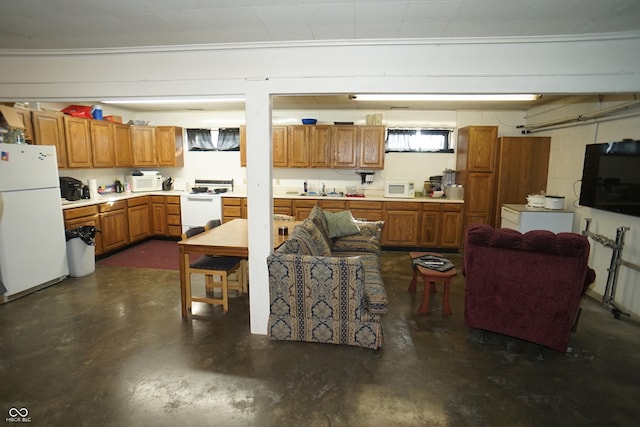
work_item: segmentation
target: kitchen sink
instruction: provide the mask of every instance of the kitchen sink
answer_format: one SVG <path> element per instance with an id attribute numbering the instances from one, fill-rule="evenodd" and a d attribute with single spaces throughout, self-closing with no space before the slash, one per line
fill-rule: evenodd
<path id="1" fill-rule="evenodd" d="M 343 197 L 346 195 L 342 192 L 337 192 L 323 193 L 309 192 L 307 193 L 300 193 L 299 196 L 320 197 Z"/>

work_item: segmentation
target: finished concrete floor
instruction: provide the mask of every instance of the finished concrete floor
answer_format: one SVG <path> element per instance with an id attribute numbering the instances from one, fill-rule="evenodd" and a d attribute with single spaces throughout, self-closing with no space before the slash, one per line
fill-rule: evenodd
<path id="1" fill-rule="evenodd" d="M 463 278 L 459 275 L 452 287 L 452 317 L 444 318 L 440 314 L 441 293 L 433 295 L 428 316 L 416 314 L 423 293 L 407 293 L 412 268 L 406 252 L 384 252 L 381 260 L 391 309 L 383 321 L 385 340 L 382 350 L 297 342 L 275 342 L 249 332 L 248 296 L 231 299 L 230 312 L 224 315 L 220 308 L 196 304 L 195 312 L 205 317 L 186 321 L 180 317 L 179 274 L 174 271 L 97 266 L 95 274 L 82 278 L 73 278 L 0 307 L 0 421 L 10 425 L 11 408 L 27 408 L 32 426 L 547 426 L 636 426 L 640 419 L 640 329 L 636 319 L 615 319 L 596 301 L 585 296 L 580 324 L 571 341 L 571 352 L 564 354 L 546 349 L 544 362 L 536 361 L 537 345 L 487 332 L 485 345 L 477 344 L 478 331 L 463 326 Z M 449 256 L 459 268 L 462 256 L 458 254 Z"/>

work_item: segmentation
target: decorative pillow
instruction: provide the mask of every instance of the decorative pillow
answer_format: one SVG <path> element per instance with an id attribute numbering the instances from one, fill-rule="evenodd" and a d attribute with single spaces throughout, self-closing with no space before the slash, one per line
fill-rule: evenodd
<path id="1" fill-rule="evenodd" d="M 325 211 L 324 213 L 327 220 L 328 230 L 328 234 L 330 238 L 346 236 L 356 234 L 360 232 L 360 230 L 350 210 L 344 210 L 346 211 L 332 212 Z"/>
<path id="2" fill-rule="evenodd" d="M 317 255 L 326 256 L 331 256 L 331 251 L 330 246 L 320 230 L 315 223 L 311 219 L 307 218 L 302 223 L 300 226 L 307 231 L 314 244 L 316 248 Z"/>
<path id="3" fill-rule="evenodd" d="M 331 245 L 331 240 L 329 236 L 327 221 L 325 213 L 320 207 L 318 203 L 316 203 L 310 212 L 308 218 L 312 220 L 316 225 L 324 237 L 327 243 L 327 245 Z"/>
<path id="4" fill-rule="evenodd" d="M 346 236 L 334 239 L 332 247 L 332 253 L 347 252 L 361 252 L 380 253 L 381 235 L 384 223 L 383 221 L 356 221 L 356 223 L 360 229 L 359 233 L 354 235 Z"/>
<path id="5" fill-rule="evenodd" d="M 278 253 L 304 255 L 323 256 L 313 239 L 307 230 L 300 226 L 296 226 L 293 232 L 289 236 L 286 242 L 281 246 L 282 250 L 279 250 Z"/>

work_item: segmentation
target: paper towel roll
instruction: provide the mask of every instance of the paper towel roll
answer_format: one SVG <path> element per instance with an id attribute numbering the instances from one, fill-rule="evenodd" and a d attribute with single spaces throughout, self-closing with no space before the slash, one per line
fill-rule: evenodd
<path id="1" fill-rule="evenodd" d="M 98 193 L 97 180 L 95 179 L 89 179 L 88 182 L 89 190 L 90 194 L 90 198 L 93 199 L 97 198 L 99 194 Z"/>

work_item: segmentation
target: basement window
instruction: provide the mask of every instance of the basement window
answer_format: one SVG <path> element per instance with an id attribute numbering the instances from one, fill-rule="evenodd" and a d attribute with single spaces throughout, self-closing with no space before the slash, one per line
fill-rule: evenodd
<path id="1" fill-rule="evenodd" d="M 218 129 L 186 129 L 187 137 L 188 151 L 239 151 L 240 143 L 239 128 L 220 128 Z"/>
<path id="2" fill-rule="evenodd" d="M 450 136 L 453 130 L 445 129 L 427 129 L 415 128 L 407 129 L 391 128 L 386 131 L 385 152 L 423 152 L 446 153 L 454 153 L 450 143 Z"/>

